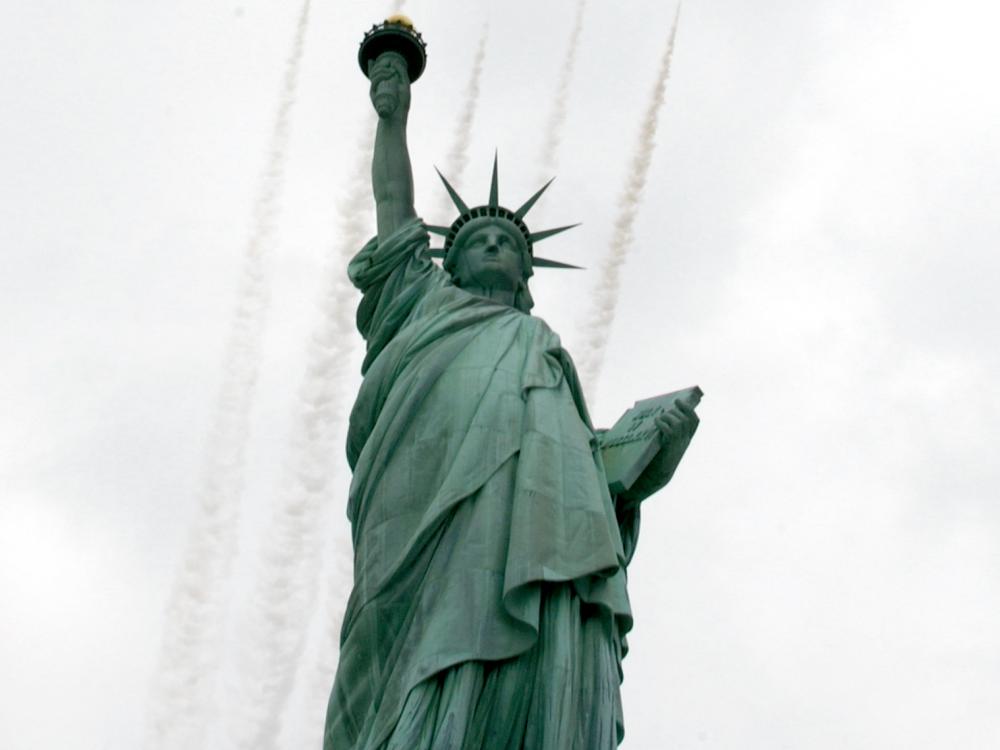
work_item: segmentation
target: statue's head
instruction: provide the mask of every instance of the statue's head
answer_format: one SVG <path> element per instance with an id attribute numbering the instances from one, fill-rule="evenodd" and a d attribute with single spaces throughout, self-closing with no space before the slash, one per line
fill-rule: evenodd
<path id="1" fill-rule="evenodd" d="M 526 240 L 515 224 L 501 217 L 483 217 L 470 220 L 459 230 L 444 260 L 444 269 L 449 272 L 457 287 L 466 288 L 503 288 L 514 292 L 515 307 L 527 313 L 533 304 L 527 288 L 527 280 L 532 274 L 532 257 Z"/>
<path id="2" fill-rule="evenodd" d="M 497 161 L 495 157 L 488 204 L 470 209 L 439 171 L 439 175 L 460 213 L 459 217 L 448 227 L 428 225 L 428 230 L 446 237 L 443 249 L 432 251 L 432 255 L 444 258 L 444 266 L 458 286 L 508 284 L 516 291 L 515 306 L 526 313 L 533 304 L 527 289 L 527 282 L 535 267 L 578 268 L 572 265 L 533 256 L 534 243 L 577 225 L 572 225 L 531 233 L 522 219 L 550 184 L 551 180 L 515 211 L 499 206 Z"/>

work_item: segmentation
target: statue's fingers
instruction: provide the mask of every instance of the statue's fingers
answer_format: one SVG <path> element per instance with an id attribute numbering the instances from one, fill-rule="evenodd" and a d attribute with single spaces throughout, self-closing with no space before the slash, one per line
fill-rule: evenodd
<path id="1" fill-rule="evenodd" d="M 686 431 L 693 435 L 698 426 L 700 419 L 694 409 L 687 403 L 680 401 L 676 403 L 677 410 L 684 416 Z"/>
<path id="2" fill-rule="evenodd" d="M 677 425 L 678 421 L 675 415 L 671 415 L 667 410 L 656 417 L 656 424 L 662 429 L 672 430 Z"/>
<path id="3" fill-rule="evenodd" d="M 672 440 L 676 438 L 681 431 L 683 426 L 682 420 L 668 411 L 659 416 L 657 421 L 660 428 L 661 436 L 668 440 Z"/>
<path id="4" fill-rule="evenodd" d="M 675 409 L 673 408 L 665 412 L 663 416 L 667 419 L 674 428 L 682 428 L 686 421 L 686 417 Z"/>
<path id="5" fill-rule="evenodd" d="M 664 445 L 673 438 L 675 430 L 671 422 L 666 419 L 664 413 L 656 417 L 655 421 L 659 434 L 661 445 Z"/>

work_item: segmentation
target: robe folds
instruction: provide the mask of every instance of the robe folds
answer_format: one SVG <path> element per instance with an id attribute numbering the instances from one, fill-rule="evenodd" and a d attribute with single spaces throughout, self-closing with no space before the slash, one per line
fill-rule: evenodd
<path id="1" fill-rule="evenodd" d="M 382 243 L 372 239 L 348 266 L 351 280 L 363 293 L 356 322 L 367 343 L 363 382 L 351 414 L 347 450 L 353 476 L 348 503 L 354 547 L 354 584 L 342 625 L 340 661 L 328 708 L 324 750 L 382 750 L 386 748 L 613 748 L 622 736 L 619 690 L 625 633 L 632 626 L 624 572 L 638 529 L 638 509 L 616 512 L 574 367 L 556 335 L 538 318 L 465 292 L 428 258 L 428 232 L 414 219 Z"/>

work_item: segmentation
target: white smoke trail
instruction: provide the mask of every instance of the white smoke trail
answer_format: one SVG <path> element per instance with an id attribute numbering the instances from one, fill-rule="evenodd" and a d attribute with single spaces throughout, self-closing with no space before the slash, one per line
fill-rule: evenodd
<path id="1" fill-rule="evenodd" d="M 244 479 L 244 458 L 268 301 L 267 261 L 275 243 L 279 201 L 283 186 L 291 117 L 311 0 L 304 1 L 296 26 L 291 51 L 287 59 L 269 144 L 267 159 L 253 207 L 251 236 L 245 249 L 234 318 L 225 351 L 223 380 L 211 427 L 196 514 L 184 558 L 167 605 L 161 654 L 152 692 L 147 743 L 152 748 L 194 750 L 201 747 L 214 710 L 214 689 L 219 663 L 231 568 L 237 545 L 239 508 Z"/>
<path id="2" fill-rule="evenodd" d="M 583 319 L 581 338 L 585 345 L 578 360 L 581 381 L 585 387 L 596 389 L 601 374 L 608 335 L 615 316 L 620 283 L 620 273 L 632 244 L 634 223 L 645 185 L 655 145 L 655 136 L 669 76 L 680 11 L 678 6 L 651 97 L 642 122 L 636 148 L 629 166 L 625 185 L 619 201 L 619 212 L 615 221 L 611 243 L 597 270 L 597 284 L 593 294 L 592 310 Z"/>
<path id="3" fill-rule="evenodd" d="M 480 84 L 484 63 L 488 34 L 488 25 L 484 25 L 478 44 L 464 93 L 460 100 L 463 105 L 460 109 L 459 118 L 455 126 L 452 144 L 446 156 L 444 174 L 456 189 L 461 189 L 463 176 L 468 164 L 468 153 L 474 120 L 478 109 L 480 94 Z M 438 213 L 448 224 L 455 214 L 455 207 L 445 191 L 441 190 Z"/>
<path id="4" fill-rule="evenodd" d="M 578 0 L 576 12 L 565 57 L 562 64 L 551 111 L 544 131 L 546 135 L 540 154 L 539 163 L 541 171 L 539 182 L 545 182 L 555 174 L 559 147 L 562 139 L 563 128 L 566 118 L 570 85 L 575 68 L 578 48 L 586 6 L 586 0 Z"/>
<path id="5" fill-rule="evenodd" d="M 293 446 L 293 462 L 318 488 L 307 508 L 322 539 L 302 525 L 308 539 L 296 574 L 308 605 L 308 614 L 299 621 L 285 623 L 296 630 L 290 639 L 285 635 L 287 662 L 294 670 L 301 662 L 310 616 L 313 612 L 318 580 L 323 573 L 325 602 L 321 610 L 307 672 L 303 674 L 302 697 L 285 732 L 293 736 L 284 746 L 298 748 L 321 747 L 326 703 L 337 666 L 340 624 L 353 581 L 353 549 L 346 514 L 346 493 L 338 494 L 337 465 L 343 462 L 343 420 L 344 386 L 348 366 L 356 361 L 353 352 L 359 338 L 353 323 L 358 294 L 347 280 L 346 265 L 372 233 L 372 204 L 370 174 L 376 120 L 373 112 L 359 141 L 344 200 L 337 202 L 337 226 L 341 238 L 331 259 L 321 305 L 322 317 L 309 349 L 307 369 L 302 389 L 301 420 Z M 290 684 L 285 681 L 283 700 L 287 701 Z M 332 520 L 324 511 L 333 509 Z"/>
<path id="6" fill-rule="evenodd" d="M 366 189 L 372 148 L 370 135 L 360 145 L 347 200 L 338 203 L 339 226 L 343 240 L 328 270 L 319 323 L 308 345 L 306 370 L 299 391 L 285 481 L 264 532 L 251 603 L 243 621 L 246 633 L 241 639 L 229 732 L 234 747 L 246 750 L 275 747 L 282 729 L 282 716 L 290 698 L 305 646 L 321 571 L 323 535 L 330 506 L 340 509 L 345 501 L 331 490 L 337 463 L 344 454 L 339 446 L 344 384 L 356 337 L 353 316 L 356 294 L 346 278 L 346 261 L 366 240 L 367 224 L 363 218 L 371 213 L 370 188 Z M 349 536 L 336 534 L 333 556 L 347 559 L 348 569 L 335 572 L 338 590 L 350 588 L 352 559 Z M 311 720 L 322 733 L 322 708 L 333 677 L 331 670 L 325 674 L 322 701 Z M 346 601 L 346 593 L 338 596 L 338 607 Z M 319 747 L 319 739 L 313 745 L 298 742 L 294 745 Z"/>

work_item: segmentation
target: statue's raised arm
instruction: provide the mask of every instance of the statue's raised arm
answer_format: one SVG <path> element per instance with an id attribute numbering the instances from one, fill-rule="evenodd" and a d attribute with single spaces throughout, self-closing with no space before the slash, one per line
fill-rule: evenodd
<path id="1" fill-rule="evenodd" d="M 410 81 L 407 70 L 407 62 L 399 52 L 385 51 L 369 63 L 370 97 L 378 117 L 372 166 L 372 186 L 376 204 L 378 237 L 382 242 L 415 216 L 412 170 L 406 140 L 406 129 L 410 103 Z"/>
<path id="2" fill-rule="evenodd" d="M 416 306 L 431 290 L 449 284 L 448 276 L 430 260 L 429 239 L 425 226 L 416 218 L 412 173 L 406 138 L 407 121 L 410 104 L 410 86 L 422 73 L 426 60 L 422 38 L 406 17 L 394 16 L 374 26 L 366 33 L 358 52 L 359 66 L 370 82 L 370 98 L 378 118 L 372 165 L 372 184 L 377 216 L 377 236 L 364 245 L 349 263 L 348 274 L 353 284 L 362 294 L 357 316 L 357 325 L 369 346 L 364 369 L 397 333 Z"/>

